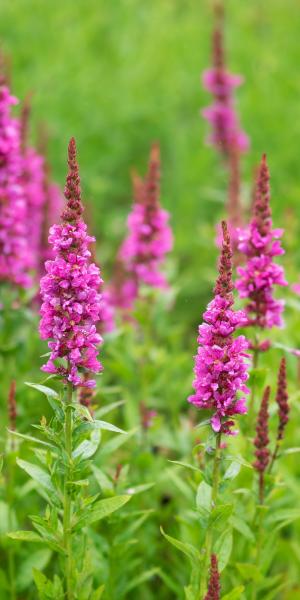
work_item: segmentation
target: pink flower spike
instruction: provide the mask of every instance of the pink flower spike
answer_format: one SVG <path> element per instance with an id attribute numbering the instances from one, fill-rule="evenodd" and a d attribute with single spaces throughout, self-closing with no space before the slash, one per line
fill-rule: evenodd
<path id="1" fill-rule="evenodd" d="M 248 302 L 246 306 L 247 320 L 247 325 L 255 325 L 264 329 L 283 325 L 281 316 L 284 308 L 283 300 L 276 300 L 273 296 L 274 286 L 286 286 L 283 268 L 275 263 L 273 258 L 285 253 L 278 240 L 283 230 L 273 229 L 270 202 L 269 172 L 265 155 L 263 155 L 258 173 L 255 204 L 253 210 L 253 215 L 249 227 L 240 233 L 239 251 L 245 255 L 247 259 L 246 265 L 237 269 L 239 277 L 236 283 L 240 298 L 247 298 Z"/>
<path id="2" fill-rule="evenodd" d="M 11 107 L 17 103 L 17 99 L 10 95 L 10 91 L 6 85 L 0 84 L 0 282 L 7 282 L 25 288 L 30 287 L 32 281 L 29 272 L 32 265 L 27 233 L 27 206 L 26 199 L 22 185 L 22 161 L 20 135 L 20 122 L 11 116 Z"/>
<path id="3" fill-rule="evenodd" d="M 134 203 L 132 211 L 128 218 L 128 227 L 129 233 L 122 246 L 119 255 L 120 260 L 124 263 L 125 269 L 135 280 L 138 288 L 142 285 L 163 289 L 167 287 L 167 281 L 161 270 L 166 254 L 171 251 L 173 244 L 173 238 L 171 229 L 168 223 L 169 219 L 169 214 L 161 208 L 159 200 L 160 160 L 159 145 L 153 144 L 151 151 L 148 172 L 144 182 L 135 176 L 134 185 Z"/>
<path id="4" fill-rule="evenodd" d="M 41 296 L 42 300 L 40 328 L 41 339 L 49 339 L 48 345 L 51 351 L 49 360 L 41 369 L 47 372 L 56 373 L 77 387 L 94 386 L 96 381 L 84 377 L 87 372 L 97 373 L 102 370 L 102 365 L 97 359 L 98 351 L 97 346 L 103 341 L 96 330 L 96 323 L 100 320 L 101 306 L 101 297 L 98 291 L 102 281 L 98 267 L 90 261 L 91 254 L 88 247 L 94 239 L 87 234 L 87 228 L 82 218 L 83 207 L 81 202 L 80 181 L 77 161 L 75 141 L 73 137 L 69 142 L 68 155 L 69 170 L 65 187 L 66 207 L 62 214 L 62 224 L 50 227 L 49 242 L 52 246 L 55 258 L 46 262 L 45 266 L 46 274 L 41 281 Z"/>
<path id="5" fill-rule="evenodd" d="M 194 394 L 187 399 L 199 409 L 208 409 L 212 410 L 211 425 L 213 430 L 228 435 L 237 433 L 231 429 L 234 425 L 233 416 L 246 413 L 245 399 L 237 398 L 238 392 L 248 393 L 248 389 L 245 384 L 248 378 L 246 358 L 248 358 L 248 343 L 244 336 L 233 337 L 234 332 L 247 321 L 243 311 L 234 311 L 232 308 L 234 301 L 232 292 L 233 288 L 232 277 L 232 254 L 230 244 L 230 238 L 227 226 L 223 221 L 223 242 L 219 268 L 219 274 L 215 287 L 214 296 L 203 316 L 204 322 L 199 326 L 198 350 L 195 360 L 194 372 L 195 376 L 193 384 Z"/>
<path id="6" fill-rule="evenodd" d="M 219 152 L 228 157 L 233 149 L 242 153 L 247 151 L 249 147 L 249 141 L 247 136 L 241 129 L 235 107 L 234 94 L 235 88 L 239 86 L 243 82 L 243 78 L 238 75 L 234 75 L 228 72 L 225 67 L 224 47 L 223 38 L 223 15 L 217 14 L 217 21 L 212 40 L 212 51 L 213 67 L 203 73 L 202 79 L 203 87 L 213 95 L 213 103 L 202 111 L 202 115 L 211 124 L 211 133 L 208 138 L 208 142 L 216 147 Z"/>

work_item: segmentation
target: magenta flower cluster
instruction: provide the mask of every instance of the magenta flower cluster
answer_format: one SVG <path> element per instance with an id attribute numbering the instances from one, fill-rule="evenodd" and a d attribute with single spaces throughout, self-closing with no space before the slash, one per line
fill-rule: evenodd
<path id="1" fill-rule="evenodd" d="M 95 239 L 88 235 L 86 225 L 82 219 L 82 208 L 80 193 L 80 181 L 76 156 L 75 139 L 70 140 L 68 161 L 69 169 L 65 190 L 67 204 L 62 216 L 62 224 L 51 226 L 49 240 L 55 254 L 55 258 L 46 262 L 46 274 L 41 281 L 41 292 L 42 300 L 40 330 L 42 339 L 50 339 L 48 345 L 51 351 L 50 358 L 42 368 L 46 372 L 60 375 L 75 386 L 94 387 L 95 381 L 84 376 L 88 372 L 98 373 L 103 367 L 97 359 L 98 351 L 97 346 L 102 340 L 95 327 L 100 317 L 100 295 L 98 291 L 102 281 L 98 267 L 90 261 L 91 254 L 88 247 Z"/>
<path id="2" fill-rule="evenodd" d="M 145 285 L 156 288 L 167 288 L 167 282 L 161 268 L 166 255 L 172 249 L 173 243 L 172 231 L 168 223 L 169 219 L 169 213 L 161 208 L 159 201 L 159 174 L 160 164 L 158 147 L 155 143 L 152 148 L 148 173 L 145 180 L 141 185 L 139 197 L 135 199 L 134 205 L 128 220 L 129 235 L 125 240 L 120 251 L 120 258 L 123 262 L 126 270 L 131 276 L 132 283 L 136 282 L 136 286 Z M 129 290 L 132 294 L 135 286 L 131 284 Z"/>
<path id="3" fill-rule="evenodd" d="M 27 206 L 25 194 L 22 185 L 22 160 L 20 142 L 20 129 L 18 120 L 11 116 L 11 107 L 18 102 L 10 93 L 7 85 L 0 85 L 0 281 L 8 282 L 23 287 L 29 287 L 31 283 L 29 272 L 31 264 L 27 232 Z"/>
<path id="4" fill-rule="evenodd" d="M 243 81 L 242 77 L 227 72 L 224 65 L 224 55 L 222 25 L 215 29 L 213 37 L 213 67 L 203 73 L 202 81 L 204 88 L 210 92 L 214 99 L 213 104 L 202 110 L 202 115 L 211 124 L 212 131 L 208 139 L 209 143 L 213 145 L 225 155 L 229 155 L 232 148 L 241 152 L 246 152 L 249 146 L 249 141 L 247 135 L 241 129 L 235 107 L 234 96 L 234 91 Z"/>
<path id="5" fill-rule="evenodd" d="M 249 302 L 246 306 L 246 310 L 248 318 L 247 325 L 256 325 L 262 328 L 271 328 L 275 326 L 281 326 L 282 322 L 281 316 L 284 308 L 284 302 L 274 298 L 274 286 L 286 286 L 283 268 L 274 262 L 274 257 L 284 254 L 279 240 L 283 232 L 281 229 L 273 229 L 270 204 L 269 172 L 265 155 L 263 155 L 258 175 L 256 196 L 253 217 L 248 228 L 240 232 L 240 241 L 238 247 L 241 253 L 245 255 L 247 259 L 246 265 L 237 269 L 239 277 L 236 283 L 237 289 L 241 298 L 247 298 Z"/>
<path id="6" fill-rule="evenodd" d="M 195 357 L 194 378 L 193 386 L 195 393 L 187 399 L 197 407 L 212 410 L 211 424 L 214 431 L 232 435 L 233 419 L 234 415 L 246 413 L 245 397 L 237 398 L 238 391 L 246 395 L 249 391 L 245 384 L 248 378 L 247 367 L 247 355 L 248 343 L 243 335 L 233 338 L 234 332 L 247 321 L 244 311 L 234 311 L 233 309 L 231 251 L 229 234 L 225 222 L 223 222 L 223 243 L 220 264 L 220 273 L 216 284 L 214 297 L 203 316 L 205 322 L 199 326 L 198 352 Z"/>

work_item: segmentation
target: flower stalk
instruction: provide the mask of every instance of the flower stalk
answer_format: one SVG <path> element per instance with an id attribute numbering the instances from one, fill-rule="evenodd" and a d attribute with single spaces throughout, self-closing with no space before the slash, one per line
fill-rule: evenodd
<path id="1" fill-rule="evenodd" d="M 65 472 L 64 491 L 64 505 L 63 526 L 64 548 L 66 553 L 65 564 L 66 588 L 67 600 L 73 600 L 73 580 L 72 571 L 73 567 L 72 548 L 72 531 L 71 526 L 72 504 L 71 486 L 72 480 L 72 413 L 73 409 L 72 404 L 73 385 L 69 382 L 67 385 L 65 412 L 65 447 L 67 458 L 67 464 Z"/>

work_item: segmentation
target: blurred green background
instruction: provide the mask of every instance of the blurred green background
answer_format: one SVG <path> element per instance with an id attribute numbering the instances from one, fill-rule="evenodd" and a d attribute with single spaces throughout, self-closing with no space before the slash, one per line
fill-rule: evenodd
<path id="1" fill-rule="evenodd" d="M 33 91 L 33 131 L 42 122 L 47 122 L 50 136 L 49 152 L 55 178 L 63 185 L 66 169 L 66 146 L 71 134 L 77 138 L 84 196 L 93 208 L 93 220 L 100 245 L 98 258 L 104 267 L 104 276 L 108 280 L 115 251 L 124 234 L 126 217 L 131 201 L 130 169 L 134 166 L 145 172 L 150 143 L 157 139 L 161 141 L 163 168 L 163 203 L 171 211 L 176 243 L 174 256 L 179 268 L 175 282 L 179 288 L 178 313 L 193 325 L 198 321 L 214 277 L 214 225 L 221 217 L 226 195 L 226 177 L 217 155 L 204 144 L 207 129 L 199 110 L 210 102 L 209 95 L 201 89 L 200 74 L 210 64 L 210 36 L 213 24 L 212 2 L 191 0 L 76 0 L 1 0 L 0 38 L 4 51 L 11 55 L 13 92 L 22 99 L 28 91 Z M 246 204 L 251 192 L 253 170 L 263 151 L 267 151 L 272 175 L 273 205 L 276 225 L 288 225 L 291 235 L 285 242 L 300 259 L 296 242 L 299 228 L 294 217 L 294 211 L 299 217 L 300 179 L 299 167 L 300 111 L 299 43 L 300 9 L 299 0 L 253 0 L 246 2 L 226 0 L 226 43 L 228 68 L 245 76 L 245 83 L 238 91 L 238 104 L 242 125 L 251 139 L 251 151 L 243 161 L 243 199 Z"/>

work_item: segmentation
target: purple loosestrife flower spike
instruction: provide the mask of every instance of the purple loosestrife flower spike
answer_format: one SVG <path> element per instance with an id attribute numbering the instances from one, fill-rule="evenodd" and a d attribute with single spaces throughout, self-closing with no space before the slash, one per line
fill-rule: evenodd
<path id="1" fill-rule="evenodd" d="M 270 461 L 270 451 L 268 447 L 269 441 L 269 414 L 268 410 L 270 394 L 270 385 L 265 390 L 263 396 L 259 413 L 257 418 L 256 431 L 256 436 L 254 442 L 256 460 L 253 465 L 255 469 L 259 472 L 259 498 L 262 505 L 264 498 L 264 474 Z"/>
<path id="2" fill-rule="evenodd" d="M 212 131 L 207 141 L 216 147 L 224 156 L 228 157 L 232 148 L 236 149 L 240 152 L 246 152 L 249 146 L 249 140 L 245 133 L 241 130 L 238 117 L 235 110 L 234 93 L 234 89 L 240 85 L 244 81 L 240 76 L 231 74 L 226 70 L 225 65 L 223 35 L 223 16 L 218 10 L 216 27 L 213 33 L 212 42 L 212 49 L 213 67 L 203 73 L 202 81 L 204 88 L 212 94 L 214 101 L 209 107 L 205 108 L 202 112 L 203 117 L 211 124 Z"/>
<path id="3" fill-rule="evenodd" d="M 212 553 L 211 557 L 210 576 L 208 590 L 204 600 L 220 600 L 221 587 L 220 584 L 220 575 L 218 569 L 218 561 L 216 555 Z"/>
<path id="4" fill-rule="evenodd" d="M 143 183 L 139 179 L 134 182 L 134 193 L 135 199 L 132 211 L 128 219 L 129 234 L 121 248 L 119 256 L 124 263 L 127 271 L 135 276 L 138 286 L 143 284 L 155 288 L 167 288 L 167 282 L 160 269 L 167 253 L 171 251 L 173 244 L 172 230 L 168 224 L 169 218 L 169 213 L 161 208 L 159 200 L 160 160 L 159 148 L 158 144 L 153 144 L 151 151 L 148 172 Z"/>
<path id="5" fill-rule="evenodd" d="M 282 358 L 278 374 L 277 392 L 276 397 L 276 401 L 278 405 L 278 411 L 279 421 L 277 437 L 277 442 L 281 441 L 284 436 L 284 431 L 289 419 L 289 408 L 287 386 L 286 362 L 285 358 Z"/>
<path id="6" fill-rule="evenodd" d="M 250 302 L 245 306 L 248 317 L 248 325 L 253 325 L 264 329 L 282 325 L 281 315 L 284 307 L 284 302 L 273 298 L 273 290 L 275 285 L 286 286 L 283 268 L 274 262 L 274 258 L 284 253 L 279 240 L 283 233 L 282 229 L 273 229 L 270 204 L 269 170 L 267 164 L 265 153 L 262 158 L 258 175 L 255 201 L 252 219 L 248 228 L 241 232 L 239 247 L 240 252 L 246 255 L 247 259 L 246 265 L 237 269 L 239 277 L 236 283 L 240 298 L 247 298 Z"/>
<path id="7" fill-rule="evenodd" d="M 8 282 L 24 288 L 31 286 L 31 279 L 28 273 L 31 265 L 27 234 L 27 208 L 25 194 L 21 183 L 22 173 L 22 161 L 20 143 L 20 130 L 19 121 L 11 117 L 11 107 L 18 102 L 10 93 L 7 85 L 0 85 L 0 282 Z"/>
<path id="8" fill-rule="evenodd" d="M 242 414 L 246 413 L 245 398 L 237 398 L 237 392 L 250 393 L 245 384 L 248 378 L 246 358 L 249 357 L 247 353 L 248 343 L 243 335 L 233 338 L 233 334 L 246 320 L 244 312 L 233 310 L 232 255 L 227 224 L 223 221 L 222 225 L 223 233 L 223 242 L 219 268 L 219 274 L 214 291 L 214 297 L 203 316 L 205 322 L 199 326 L 198 351 L 195 360 L 193 389 L 195 393 L 187 399 L 198 408 L 212 410 L 211 424 L 214 431 L 229 434 L 235 433 L 231 429 L 234 424 L 232 417 L 237 414 Z"/>
<path id="9" fill-rule="evenodd" d="M 97 373 L 103 368 L 97 359 L 98 352 L 97 345 L 103 341 L 95 328 L 100 316 L 100 303 L 101 297 L 98 291 L 102 281 L 98 267 L 90 261 L 91 254 L 88 247 L 95 239 L 87 234 L 87 227 L 82 219 L 83 207 L 81 202 L 80 181 L 76 155 L 76 145 L 73 137 L 69 142 L 68 155 L 69 170 L 65 188 L 66 206 L 62 214 L 62 224 L 50 227 L 49 242 L 52 246 L 55 258 L 45 263 L 46 274 L 41 281 L 41 294 L 42 300 L 40 330 L 42 339 L 50 338 L 48 345 L 51 351 L 50 359 L 41 369 L 47 372 L 58 374 L 75 386 L 92 387 L 96 384 L 93 379 L 86 379 L 85 372 Z"/>

